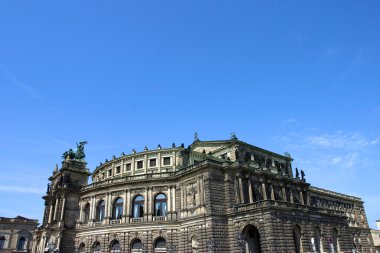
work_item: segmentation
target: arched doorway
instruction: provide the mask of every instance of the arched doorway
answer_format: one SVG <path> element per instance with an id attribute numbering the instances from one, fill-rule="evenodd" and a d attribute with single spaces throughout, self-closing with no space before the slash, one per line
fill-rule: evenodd
<path id="1" fill-rule="evenodd" d="M 245 227 L 242 234 L 245 241 L 245 253 L 261 253 L 260 236 L 258 229 L 252 225 L 249 225 Z"/>

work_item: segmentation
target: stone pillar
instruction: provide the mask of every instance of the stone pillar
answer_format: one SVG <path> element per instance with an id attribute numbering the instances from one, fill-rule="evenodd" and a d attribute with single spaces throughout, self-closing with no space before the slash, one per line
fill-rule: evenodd
<path id="1" fill-rule="evenodd" d="M 54 211 L 53 218 L 53 220 L 56 220 L 57 219 L 56 215 L 57 217 L 57 209 L 60 202 L 60 197 L 56 199 Z"/>
<path id="2" fill-rule="evenodd" d="M 51 203 L 50 202 L 49 213 L 48 223 L 51 223 L 52 222 L 53 214 L 53 204 Z"/>
<path id="3" fill-rule="evenodd" d="M 275 200 L 274 189 L 273 185 L 270 186 L 271 194 L 271 200 Z"/>
<path id="4" fill-rule="evenodd" d="M 123 198 L 123 211 L 122 211 L 123 213 L 121 223 L 126 223 L 127 205 L 127 191 L 128 190 L 124 191 Z"/>
<path id="5" fill-rule="evenodd" d="M 63 220 L 64 218 L 65 205 L 66 201 L 66 195 L 65 197 L 64 195 L 63 200 L 61 211 L 61 215 L 60 219 Z M 83 213 L 81 211 L 80 209 L 80 213 Z"/>
<path id="6" fill-rule="evenodd" d="M 282 186 L 282 194 L 283 200 L 287 202 L 288 201 L 287 198 L 285 186 Z"/>
<path id="7" fill-rule="evenodd" d="M 293 203 L 294 203 L 293 196 L 293 192 L 291 188 L 289 188 L 290 194 L 290 202 Z"/>
<path id="8" fill-rule="evenodd" d="M 154 209 L 153 206 L 154 201 L 152 196 L 152 189 L 150 186 L 148 189 L 148 201 L 147 199 L 148 205 L 148 221 L 152 221 L 153 217 L 152 219 Z"/>
<path id="9" fill-rule="evenodd" d="M 90 213 L 90 218 L 91 220 L 95 220 L 96 218 L 96 200 L 95 196 L 92 196 L 91 198 L 91 202 L 90 206 L 91 205 L 90 212 L 91 214 Z"/>
<path id="10" fill-rule="evenodd" d="M 304 201 L 302 190 L 300 190 L 299 195 L 301 204 L 304 205 L 305 204 Z"/>
<path id="11" fill-rule="evenodd" d="M 240 203 L 245 203 L 244 198 L 244 193 L 243 188 L 242 179 L 239 175 L 238 180 L 239 189 L 240 197 Z"/>
<path id="12" fill-rule="evenodd" d="M 253 191 L 252 182 L 250 178 L 248 178 L 249 190 L 249 197 L 250 203 L 253 203 L 254 201 L 253 195 Z"/>
<path id="13" fill-rule="evenodd" d="M 146 221 L 148 217 L 148 211 L 149 213 L 148 209 L 149 211 L 148 206 L 148 187 L 146 187 L 145 189 L 144 206 L 144 216 L 143 214 L 144 221 Z"/>
<path id="14" fill-rule="evenodd" d="M 173 198 L 172 207 L 172 211 L 175 212 L 176 210 L 176 191 L 175 184 L 172 188 L 172 200 Z"/>
<path id="15" fill-rule="evenodd" d="M 130 219 L 129 219 L 132 215 L 131 211 L 132 212 L 133 212 L 132 209 L 133 208 L 132 205 L 131 200 L 132 202 L 131 197 L 131 190 L 127 190 L 126 193 L 126 204 L 125 208 L 126 222 L 129 223 Z"/>
<path id="16" fill-rule="evenodd" d="M 79 206 L 79 221 L 82 222 L 83 222 L 83 208 L 86 203 L 81 201 L 80 199 Z"/>
<path id="17" fill-rule="evenodd" d="M 157 160 L 158 172 L 159 173 L 161 173 L 161 162 L 162 164 L 161 157 L 161 152 L 158 152 Z"/>
<path id="18" fill-rule="evenodd" d="M 131 175 L 134 175 L 135 173 L 135 169 L 136 165 L 135 162 L 136 164 L 135 158 L 133 155 L 131 162 Z"/>
<path id="19" fill-rule="evenodd" d="M 167 209 L 168 213 L 172 212 L 172 203 L 171 190 L 171 186 L 168 186 L 167 201 Z"/>
<path id="20" fill-rule="evenodd" d="M 263 200 L 267 200 L 267 197 L 266 186 L 265 182 L 262 182 L 262 194 Z"/>

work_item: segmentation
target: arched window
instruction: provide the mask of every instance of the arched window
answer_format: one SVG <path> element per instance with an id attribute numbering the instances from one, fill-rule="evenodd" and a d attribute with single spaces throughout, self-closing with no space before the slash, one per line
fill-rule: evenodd
<path id="1" fill-rule="evenodd" d="M 96 220 L 99 221 L 103 221 L 105 214 L 105 202 L 104 200 L 100 200 L 98 203 L 96 213 Z"/>
<path id="2" fill-rule="evenodd" d="M 134 253 L 142 252 L 143 248 L 143 245 L 140 239 L 136 239 L 132 241 L 131 246 L 131 252 Z"/>
<path id="3" fill-rule="evenodd" d="M 314 246 L 312 247 L 315 247 L 315 252 L 319 253 L 322 252 L 321 243 L 321 234 L 320 229 L 319 227 L 315 227 L 314 230 Z"/>
<path id="4" fill-rule="evenodd" d="M 85 244 L 83 242 L 79 245 L 78 252 L 81 253 L 85 253 Z"/>
<path id="5" fill-rule="evenodd" d="M 109 252 L 114 253 L 120 253 L 121 251 L 121 249 L 119 241 L 115 240 L 111 243 L 110 247 L 111 251 Z"/>
<path id="6" fill-rule="evenodd" d="M 91 204 L 87 203 L 84 208 L 83 211 L 83 223 L 87 223 L 89 219 L 90 211 L 90 205 Z"/>
<path id="7" fill-rule="evenodd" d="M 165 194 L 159 193 L 161 194 L 156 195 L 155 200 L 155 216 L 166 216 L 167 214 L 167 198 Z"/>
<path id="8" fill-rule="evenodd" d="M 336 228 L 334 228 L 332 234 L 332 241 L 334 249 L 335 252 L 339 252 L 339 247 L 338 236 L 338 232 Z"/>
<path id="9" fill-rule="evenodd" d="M 261 248 L 260 235 L 258 230 L 255 226 L 251 225 L 247 225 L 249 226 L 245 227 L 242 234 L 245 241 L 245 252 L 249 253 L 253 252 L 255 253 L 259 253 L 261 252 Z"/>
<path id="10" fill-rule="evenodd" d="M 167 251 L 166 240 L 164 238 L 160 237 L 158 238 L 157 238 L 154 244 L 154 252 L 157 253 L 166 253 Z"/>
<path id="11" fill-rule="evenodd" d="M 91 250 L 92 253 L 101 253 L 101 247 L 100 242 L 97 241 L 95 242 L 94 243 Z"/>
<path id="12" fill-rule="evenodd" d="M 25 248 L 25 244 L 26 240 L 25 237 L 21 237 L 18 242 L 17 247 L 18 250 L 21 250 Z"/>
<path id="13" fill-rule="evenodd" d="M 135 197 L 133 201 L 133 218 L 138 218 L 143 217 L 144 213 L 144 197 L 140 195 L 139 195 Z"/>
<path id="14" fill-rule="evenodd" d="M 300 253 L 302 252 L 301 235 L 301 229 L 297 224 L 293 229 L 293 236 L 295 251 L 296 253 Z"/>
<path id="15" fill-rule="evenodd" d="M 113 219 L 121 219 L 123 214 L 123 203 L 124 203 L 123 199 L 119 197 L 120 198 L 117 198 L 114 202 L 112 216 Z"/>
<path id="16" fill-rule="evenodd" d="M 0 236 L 0 249 L 3 249 L 5 245 L 5 237 L 4 236 Z"/>

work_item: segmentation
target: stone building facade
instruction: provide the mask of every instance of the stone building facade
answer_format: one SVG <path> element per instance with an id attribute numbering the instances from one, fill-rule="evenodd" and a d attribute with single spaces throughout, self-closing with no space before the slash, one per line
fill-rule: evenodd
<path id="1" fill-rule="evenodd" d="M 377 250 L 376 253 L 380 253 L 380 220 L 379 220 L 376 221 L 377 229 L 378 230 L 372 229 L 371 232 L 375 248 Z"/>
<path id="2" fill-rule="evenodd" d="M 19 216 L 14 218 L 10 218 L 0 217 L 0 253 L 15 253 L 21 252 L 30 253 L 32 248 L 32 244 L 33 238 L 32 234 L 38 225 L 38 220 L 29 219 Z"/>
<path id="3" fill-rule="evenodd" d="M 42 225 L 34 235 L 33 253 L 54 251 L 63 253 L 82 252 L 224 252 L 261 252 L 265 253 L 284 252 L 361 252 L 375 252 L 362 199 L 311 186 L 305 179 L 303 172 L 293 175 L 292 158 L 262 149 L 241 141 L 234 136 L 230 140 L 216 141 L 201 141 L 197 139 L 186 149 L 183 145 L 151 150 L 145 149 L 141 152 L 115 157 L 96 167 L 92 174 L 92 184 L 87 183 L 89 172 L 84 161 L 67 156 L 60 168 L 56 168 L 50 178 L 51 183 L 45 196 L 45 211 Z"/>

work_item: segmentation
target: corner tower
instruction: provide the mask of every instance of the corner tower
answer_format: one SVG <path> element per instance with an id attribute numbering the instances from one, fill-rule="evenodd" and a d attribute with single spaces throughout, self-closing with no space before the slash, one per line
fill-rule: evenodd
<path id="1" fill-rule="evenodd" d="M 36 232 L 33 244 L 33 252 L 51 252 L 70 253 L 74 252 L 75 236 L 75 228 L 76 222 L 79 217 L 80 210 L 79 205 L 79 198 L 80 188 L 88 184 L 89 171 L 86 167 L 87 164 L 84 160 L 84 145 L 87 142 L 79 142 L 76 154 L 71 149 L 63 154 L 63 159 L 61 169 L 56 165 L 52 176 L 48 178 L 50 182 L 48 185 L 46 195 L 42 198 L 46 201 L 42 226 Z"/>

